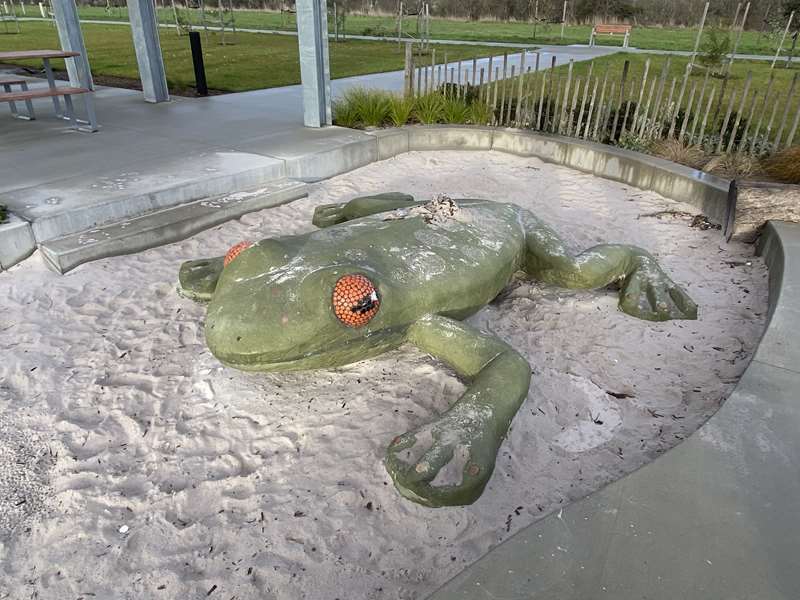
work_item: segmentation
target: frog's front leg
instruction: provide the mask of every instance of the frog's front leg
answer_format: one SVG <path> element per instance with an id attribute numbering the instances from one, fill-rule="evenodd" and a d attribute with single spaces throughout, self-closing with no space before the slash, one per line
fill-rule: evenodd
<path id="1" fill-rule="evenodd" d="M 178 292 L 183 296 L 199 302 L 209 302 L 216 288 L 217 282 L 224 267 L 224 257 L 215 257 L 184 262 L 180 267 Z"/>
<path id="2" fill-rule="evenodd" d="M 541 281 L 570 288 L 600 288 L 615 282 L 620 283 L 620 295 L 619 306 L 622 311 L 639 318 L 654 321 L 697 318 L 697 306 L 687 293 L 671 280 L 660 267 L 654 257 L 644 250 L 635 246 L 616 244 L 599 245 L 588 249 L 577 256 L 572 256 L 563 242 L 554 231 L 529 213 L 524 213 L 523 218 L 526 237 L 526 252 L 524 267 L 527 274 Z"/>
<path id="3" fill-rule="evenodd" d="M 527 361 L 509 346 L 494 337 L 480 332 L 461 322 L 438 316 L 427 316 L 409 327 L 408 340 L 422 350 L 443 361 L 469 382 L 468 388 L 457 402 L 438 419 L 415 430 L 395 438 L 387 450 L 386 467 L 401 494 L 416 502 L 433 507 L 470 504 L 479 498 L 493 471 L 497 452 L 517 411 L 527 395 L 531 372 Z"/>
<path id="4" fill-rule="evenodd" d="M 417 203 L 411 195 L 398 192 L 391 192 L 355 198 L 348 202 L 322 205 L 316 207 L 313 215 L 312 222 L 317 227 L 324 228 L 358 218 L 370 215 L 413 206 Z"/>

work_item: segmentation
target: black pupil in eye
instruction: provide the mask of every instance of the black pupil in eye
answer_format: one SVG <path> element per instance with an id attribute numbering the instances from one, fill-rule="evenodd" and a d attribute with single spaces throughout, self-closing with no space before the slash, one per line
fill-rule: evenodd
<path id="1" fill-rule="evenodd" d="M 351 312 L 359 314 L 364 314 L 368 312 L 374 308 L 376 304 L 376 301 L 373 294 L 366 295 L 354 305 L 350 307 Z"/>

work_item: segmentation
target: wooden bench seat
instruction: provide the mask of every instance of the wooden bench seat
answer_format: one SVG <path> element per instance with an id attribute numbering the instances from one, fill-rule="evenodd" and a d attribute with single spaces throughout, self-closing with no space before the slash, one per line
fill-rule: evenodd
<path id="1" fill-rule="evenodd" d="M 27 84 L 27 80 L 21 79 L 0 79 L 0 85 L 16 85 Z"/>
<path id="2" fill-rule="evenodd" d="M 67 108 L 66 114 L 75 128 L 79 128 L 72 101 L 70 96 L 85 94 L 93 94 L 92 90 L 85 88 L 65 86 L 52 88 L 45 88 L 27 89 L 27 82 L 21 80 L 20 85 L 24 88 L 17 91 L 9 91 L 11 83 L 0 79 L 0 85 L 7 90 L 0 94 L 0 103 L 7 102 L 11 104 L 13 115 L 22 118 L 26 118 L 16 114 L 15 102 L 25 101 L 29 112 L 28 119 L 35 119 L 32 106 L 31 100 L 43 98 L 63 97 Z M 98 131 L 93 108 L 87 101 L 87 111 L 89 115 L 88 123 L 92 131 Z"/>
<path id="3" fill-rule="evenodd" d="M 608 35 L 612 36 L 617 35 L 624 35 L 623 46 L 627 48 L 629 44 L 629 38 L 632 27 L 631 25 L 623 24 L 599 24 L 594 26 L 590 35 L 589 46 L 595 46 L 595 39 L 597 35 Z"/>
<path id="4" fill-rule="evenodd" d="M 47 98 L 55 96 L 68 96 L 87 93 L 91 93 L 91 90 L 84 88 L 68 87 L 58 87 L 54 89 L 46 88 L 24 90 L 13 92 L 0 93 L 0 102 L 21 101 L 28 99 Z"/>

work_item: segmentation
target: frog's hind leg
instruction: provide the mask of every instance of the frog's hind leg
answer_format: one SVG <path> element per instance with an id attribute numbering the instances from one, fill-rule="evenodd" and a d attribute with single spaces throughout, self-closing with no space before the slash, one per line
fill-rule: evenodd
<path id="1" fill-rule="evenodd" d="M 493 471 L 497 453 L 515 414 L 527 395 L 531 372 L 527 361 L 509 346 L 492 336 L 484 334 L 461 322 L 438 316 L 428 316 L 413 324 L 409 331 L 408 340 L 424 351 L 443 361 L 469 381 L 468 388 L 458 401 L 437 420 L 396 438 L 387 449 L 386 466 L 401 494 L 414 501 L 429 506 L 461 505 L 470 504 L 479 498 Z"/>
<path id="2" fill-rule="evenodd" d="M 316 207 L 312 220 L 313 224 L 321 228 L 327 227 L 365 216 L 412 206 L 418 204 L 411 195 L 398 192 L 389 192 L 380 194 L 355 198 L 348 202 L 322 205 Z"/>
<path id="3" fill-rule="evenodd" d="M 224 257 L 216 257 L 184 262 L 180 267 L 178 291 L 182 295 L 190 299 L 200 302 L 208 302 L 213 294 L 220 276 L 224 267 Z"/>
<path id="4" fill-rule="evenodd" d="M 697 319 L 697 306 L 685 291 L 672 281 L 659 266 L 655 258 L 643 249 L 631 245 L 611 244 L 594 246 L 574 257 L 555 232 L 528 212 L 523 212 L 522 219 L 526 236 L 526 253 L 523 263 L 524 269 L 528 275 L 541 281 L 569 288 L 600 288 L 616 282 L 620 287 L 619 307 L 623 311 L 638 318 L 655 321 L 674 319 Z"/>

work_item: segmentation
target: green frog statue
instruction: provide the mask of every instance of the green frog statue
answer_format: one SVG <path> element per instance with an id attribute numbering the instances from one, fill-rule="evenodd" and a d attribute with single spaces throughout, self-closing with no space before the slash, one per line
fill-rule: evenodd
<path id="1" fill-rule="evenodd" d="M 514 204 L 440 196 L 425 204 L 403 193 L 385 193 L 317 207 L 312 221 L 319 231 L 238 244 L 223 257 L 189 261 L 180 266 L 179 291 L 185 296 L 208 304 L 205 332 L 208 348 L 224 365 L 247 371 L 277 371 L 339 367 L 376 356 L 407 343 L 443 361 L 468 383 L 465 393 L 438 419 L 392 439 L 384 462 L 399 492 L 410 500 L 432 507 L 470 504 L 479 498 L 491 476 L 498 451 L 513 418 L 528 393 L 531 371 L 527 360 L 506 343 L 462 321 L 488 305 L 519 272 L 531 279 L 568 288 L 598 288 L 614 284 L 619 287 L 619 309 L 644 320 L 696 319 L 698 309 L 692 299 L 665 274 L 651 255 L 634 245 L 598 245 L 574 256 L 555 232 L 528 211 Z"/>

